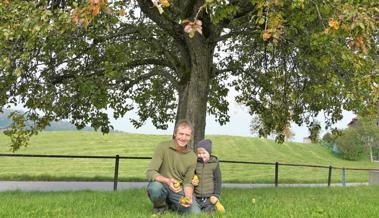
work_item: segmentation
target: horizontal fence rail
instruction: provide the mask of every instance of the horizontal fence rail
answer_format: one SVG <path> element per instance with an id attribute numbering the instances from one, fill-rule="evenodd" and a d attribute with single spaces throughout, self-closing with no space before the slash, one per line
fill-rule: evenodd
<path id="1" fill-rule="evenodd" d="M 244 161 L 222 160 L 218 161 L 222 163 L 239 164 L 266 165 L 271 165 L 275 167 L 274 182 L 276 188 L 279 184 L 279 166 L 299 167 L 303 167 L 318 168 L 328 169 L 328 179 L 327 183 L 329 187 L 331 185 L 332 171 L 334 169 L 338 170 L 342 170 L 342 185 L 346 186 L 346 170 L 359 171 L 379 171 L 379 169 L 371 168 L 351 168 L 328 166 L 322 165 L 300 164 L 285 163 L 273 162 L 262 162 Z M 118 177 L 119 165 L 119 159 L 131 159 L 142 160 L 151 159 L 151 157 L 145 157 L 123 156 L 116 155 L 112 156 L 106 156 L 102 155 L 98 156 L 84 155 L 55 155 L 33 154 L 0 154 L 0 157 L 15 157 L 38 158 L 75 158 L 98 159 L 115 159 L 114 177 L 114 181 L 113 190 L 117 190 Z"/>
<path id="2" fill-rule="evenodd" d="M 98 159 L 112 159 L 116 158 L 117 155 L 113 156 L 98 156 L 80 155 L 50 155 L 32 154 L 0 154 L 0 158 L 1 156 L 16 157 L 32 157 L 51 158 L 79 158 Z M 135 157 L 123 156 L 119 156 L 119 159 L 151 159 L 151 157 Z"/>

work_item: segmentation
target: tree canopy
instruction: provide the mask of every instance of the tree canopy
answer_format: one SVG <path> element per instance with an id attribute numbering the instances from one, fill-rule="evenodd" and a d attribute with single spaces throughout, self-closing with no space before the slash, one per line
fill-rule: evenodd
<path id="1" fill-rule="evenodd" d="M 132 1 L 114 0 L 37 0 L 33 1 L 11 0 L 2 0 L 0 4 L 0 108 L 22 105 L 28 110 L 23 114 L 12 114 L 17 122 L 5 133 L 13 137 L 12 149 L 16 150 L 26 144 L 27 138 L 54 120 L 68 119 L 80 129 L 88 124 L 107 133 L 111 127 L 106 110 L 113 109 L 115 118 L 123 117 L 130 110 L 137 109 L 139 118 L 132 120 L 134 127 L 140 127 L 149 117 L 157 128 L 167 128 L 167 123 L 181 119 L 189 119 L 194 125 L 194 142 L 204 138 L 206 113 L 213 114 L 221 125 L 229 122 L 227 95 L 230 88 L 238 90 L 237 102 L 247 105 L 251 115 L 259 117 L 259 133 L 263 136 L 275 131 L 278 141 L 283 141 L 283 132 L 290 122 L 311 124 L 315 116 L 322 111 L 330 125 L 341 119 L 343 110 L 353 110 L 358 113 L 369 111 L 378 104 L 379 91 L 378 60 L 378 45 L 379 7 L 377 1 L 371 0 L 344 1 L 298 0 L 136 0 Z M 34 128 L 26 128 L 23 119 L 34 121 Z"/>

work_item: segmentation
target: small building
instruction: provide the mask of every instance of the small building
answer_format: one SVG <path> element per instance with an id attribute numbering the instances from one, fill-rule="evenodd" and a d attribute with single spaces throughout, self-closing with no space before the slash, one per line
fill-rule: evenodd
<path id="1" fill-rule="evenodd" d="M 348 127 L 355 128 L 356 127 L 358 122 L 358 118 L 357 117 L 353 118 L 348 124 L 347 123 Z"/>
<path id="2" fill-rule="evenodd" d="M 312 142 L 310 138 L 308 137 L 304 137 L 303 139 L 303 143 L 307 144 L 311 144 Z"/>

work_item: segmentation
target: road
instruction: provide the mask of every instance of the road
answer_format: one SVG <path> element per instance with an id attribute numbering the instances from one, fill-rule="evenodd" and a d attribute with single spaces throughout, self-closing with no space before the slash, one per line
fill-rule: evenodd
<path id="1" fill-rule="evenodd" d="M 113 191 L 114 182 L 92 182 L 74 181 L 70 182 L 62 181 L 0 181 L 0 192 L 9 191 L 39 191 L 43 192 L 60 191 L 79 191 L 83 190 L 104 191 Z M 229 183 L 225 183 L 221 186 L 224 188 L 260 188 L 275 187 L 274 184 L 243 184 Z M 117 190 L 121 190 L 133 188 L 144 188 L 147 186 L 147 182 L 118 182 L 117 186 Z M 279 187 L 326 187 L 328 184 L 279 184 Z M 346 183 L 346 186 L 364 186 L 368 185 L 368 183 Z M 330 186 L 344 186 L 340 183 L 334 183 Z"/>

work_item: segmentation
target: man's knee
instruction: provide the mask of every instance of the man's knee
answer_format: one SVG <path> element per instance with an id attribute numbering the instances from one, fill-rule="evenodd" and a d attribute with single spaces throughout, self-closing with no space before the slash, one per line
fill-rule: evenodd
<path id="1" fill-rule="evenodd" d="M 164 197 L 165 190 L 164 190 L 165 188 L 163 184 L 159 182 L 150 182 L 147 188 L 147 191 L 150 199 L 154 201 L 155 200 L 162 199 L 160 198 Z"/>
<path id="2" fill-rule="evenodd" d="M 201 211 L 199 204 L 197 203 L 195 197 L 193 200 L 193 203 L 189 209 L 188 207 L 189 211 L 187 212 L 194 213 L 200 213 Z"/>
<path id="3" fill-rule="evenodd" d="M 200 213 L 201 211 L 201 209 L 198 203 L 197 203 L 195 198 L 193 198 L 193 202 L 191 206 L 186 208 L 187 207 L 182 207 L 180 204 L 181 208 L 180 207 L 179 212 L 186 213 Z"/>

